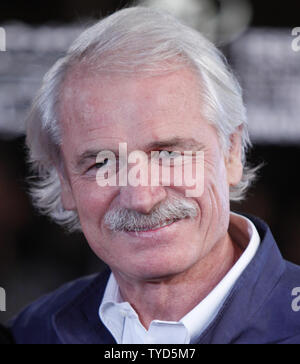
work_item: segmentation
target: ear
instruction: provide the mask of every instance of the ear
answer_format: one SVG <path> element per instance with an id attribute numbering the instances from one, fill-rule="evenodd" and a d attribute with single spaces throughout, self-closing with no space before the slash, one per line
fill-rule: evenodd
<path id="1" fill-rule="evenodd" d="M 62 172 L 59 170 L 57 171 L 59 176 L 61 187 L 61 198 L 64 209 L 70 211 L 75 211 L 76 209 L 76 205 L 69 179 L 64 175 L 67 173 Z"/>
<path id="2" fill-rule="evenodd" d="M 243 175 L 242 152 L 241 129 L 239 128 L 235 133 L 231 135 L 231 145 L 229 153 L 225 161 L 227 172 L 227 178 L 229 186 L 234 186 L 238 184 L 241 180 Z"/>

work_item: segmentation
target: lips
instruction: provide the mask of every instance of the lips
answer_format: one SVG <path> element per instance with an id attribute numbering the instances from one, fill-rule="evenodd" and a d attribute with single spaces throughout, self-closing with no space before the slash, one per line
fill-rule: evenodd
<path id="1" fill-rule="evenodd" d="M 161 224 L 156 225 L 151 227 L 146 227 L 138 228 L 134 230 L 126 231 L 129 232 L 145 232 L 157 230 L 164 227 L 168 226 L 174 223 L 175 222 L 179 221 L 179 219 L 171 219 L 173 220 L 168 220 Z"/>

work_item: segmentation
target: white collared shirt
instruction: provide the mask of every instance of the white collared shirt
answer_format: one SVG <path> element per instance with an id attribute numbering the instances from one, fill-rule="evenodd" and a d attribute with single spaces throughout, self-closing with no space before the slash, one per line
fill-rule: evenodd
<path id="1" fill-rule="evenodd" d="M 240 258 L 214 289 L 191 311 L 178 322 L 169 322 L 157 320 L 151 321 L 148 332 L 141 323 L 137 314 L 129 303 L 123 301 L 120 292 L 119 287 L 113 273 L 111 273 L 99 311 L 100 318 L 115 339 L 118 344 L 195 344 L 200 336 L 216 316 L 237 280 L 254 257 L 260 245 L 260 237 L 253 223 L 248 219 L 235 213 L 231 213 L 231 235 L 235 237 L 235 241 L 244 245 L 244 252 Z"/>

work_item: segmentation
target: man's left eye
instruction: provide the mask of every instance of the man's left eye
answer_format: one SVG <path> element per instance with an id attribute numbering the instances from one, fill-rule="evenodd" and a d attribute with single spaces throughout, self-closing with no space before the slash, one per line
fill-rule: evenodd
<path id="1" fill-rule="evenodd" d="M 160 158 L 175 158 L 182 155 L 181 154 L 181 153 L 176 152 L 172 151 L 161 151 L 159 155 Z"/>

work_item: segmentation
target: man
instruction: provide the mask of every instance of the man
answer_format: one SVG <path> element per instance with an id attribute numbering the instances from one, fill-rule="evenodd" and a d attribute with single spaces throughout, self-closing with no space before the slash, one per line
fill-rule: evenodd
<path id="1" fill-rule="evenodd" d="M 217 49 L 197 32 L 183 25 L 169 15 L 144 8 L 132 8 L 117 12 L 86 31 L 74 42 L 69 51 L 47 74 L 28 121 L 28 143 L 31 160 L 41 179 L 32 192 L 38 208 L 71 231 L 78 230 L 83 232 L 91 248 L 109 267 L 104 273 L 73 282 L 44 297 L 24 310 L 13 323 L 13 332 L 17 343 L 149 343 L 153 344 L 238 343 L 300 343 L 300 317 L 292 308 L 292 290 L 300 284 L 300 268 L 283 260 L 269 229 L 265 223 L 254 217 L 245 217 L 230 212 L 230 200 L 241 199 L 256 172 L 246 165 L 245 153 L 249 143 L 246 115 L 239 86 Z M 156 162 L 173 173 L 168 182 L 160 173 L 156 183 L 149 179 Z M 178 184 L 178 176 L 189 165 L 196 169 L 196 179 L 188 178 Z M 141 158 L 125 160 L 120 148 L 125 145 L 128 151 Z M 118 176 L 118 183 L 105 183 Z"/>

